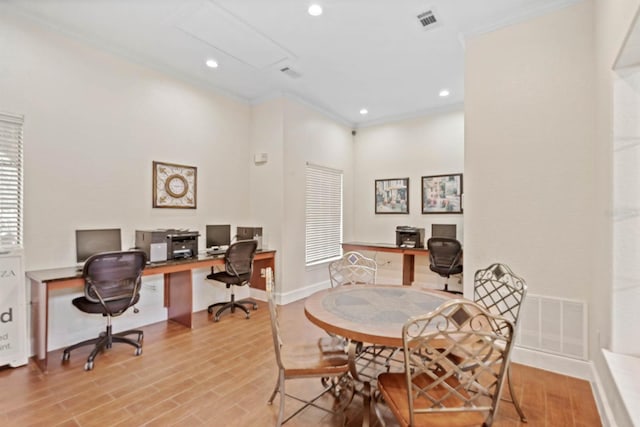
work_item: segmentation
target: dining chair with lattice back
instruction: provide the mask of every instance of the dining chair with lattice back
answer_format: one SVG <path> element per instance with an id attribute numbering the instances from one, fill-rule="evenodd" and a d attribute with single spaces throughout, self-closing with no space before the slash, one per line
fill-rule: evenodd
<path id="1" fill-rule="evenodd" d="M 329 263 L 329 274 L 332 287 L 348 284 L 375 284 L 377 269 L 377 264 L 375 260 L 367 257 L 358 252 L 351 251 L 345 253 L 342 257 Z"/>
<path id="2" fill-rule="evenodd" d="M 272 404 L 277 394 L 280 395 L 280 404 L 277 418 L 276 426 L 280 426 L 311 405 L 331 414 L 342 416 L 343 425 L 345 420 L 344 411 L 353 397 L 353 383 L 348 374 L 348 357 L 344 349 L 333 348 L 324 352 L 317 343 L 302 343 L 292 344 L 283 342 L 280 330 L 277 307 L 275 302 L 273 272 L 269 266 L 266 270 L 266 287 L 275 355 L 278 368 L 278 378 L 274 389 L 267 403 Z M 285 392 L 285 384 L 287 380 L 302 379 L 303 378 L 320 378 L 323 386 L 323 390 L 311 399 L 305 399 Z M 284 415 L 286 398 L 290 398 L 304 404 L 285 419 Z M 321 397 L 330 392 L 335 400 L 334 409 L 329 409 L 316 403 Z"/>
<path id="3" fill-rule="evenodd" d="M 356 251 L 350 251 L 343 254 L 342 258 L 332 261 L 328 266 L 331 285 L 333 287 L 345 285 L 370 284 L 376 284 L 377 264 L 375 260 L 367 257 L 361 253 Z M 369 345 L 360 342 L 357 348 L 358 369 L 365 376 L 375 376 L 370 380 L 375 380 L 375 378 L 380 360 L 384 360 L 383 365 L 388 363 L 390 357 L 395 354 L 394 350 L 383 346 Z M 340 338 L 330 333 L 330 338 L 321 339 L 320 343 L 323 348 L 330 348 L 335 346 L 335 338 Z M 370 371 L 370 375 L 365 373 Z"/>
<path id="4" fill-rule="evenodd" d="M 491 425 L 496 413 L 504 379 L 509 363 L 513 340 L 513 323 L 504 317 L 493 314 L 475 302 L 463 299 L 455 299 L 446 302 L 436 309 L 427 314 L 411 318 L 404 325 L 402 331 L 404 363 L 404 372 L 383 373 L 378 376 L 377 386 L 379 391 L 378 399 L 382 398 L 402 427 L 426 426 L 441 427 Z M 448 358 L 451 351 L 461 356 L 453 360 Z"/>
<path id="5" fill-rule="evenodd" d="M 474 301 L 483 306 L 492 313 L 501 315 L 512 321 L 515 327 L 517 327 L 522 304 L 527 292 L 527 286 L 524 279 L 514 274 L 506 264 L 495 263 L 486 268 L 476 271 L 474 278 Z M 522 422 L 528 422 L 514 391 L 511 376 L 510 368 L 507 372 L 507 383 L 513 404 L 520 417 Z"/>

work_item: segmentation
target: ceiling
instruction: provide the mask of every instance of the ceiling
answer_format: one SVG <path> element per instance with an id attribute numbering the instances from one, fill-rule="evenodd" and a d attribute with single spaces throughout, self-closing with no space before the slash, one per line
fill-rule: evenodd
<path id="1" fill-rule="evenodd" d="M 6 8 L 35 19 L 42 23 L 134 61 L 204 87 L 209 87 L 251 103 L 257 103 L 276 95 L 287 94 L 324 111 L 344 123 L 355 127 L 419 115 L 460 105 L 464 99 L 464 40 L 468 36 L 496 29 L 580 0 L 316 0 L 323 7 L 323 15 L 315 17 L 306 13 L 311 0 L 1 0 Z M 426 11 L 433 11 L 436 23 L 423 28 L 417 16 Z M 214 69 L 205 66 L 205 59 L 215 59 L 219 66 Z M 447 98 L 438 96 L 442 88 L 451 92 Z M 367 115 L 360 115 L 361 108 L 369 110 Z M 286 67 L 293 71 L 289 74 L 282 72 Z"/>

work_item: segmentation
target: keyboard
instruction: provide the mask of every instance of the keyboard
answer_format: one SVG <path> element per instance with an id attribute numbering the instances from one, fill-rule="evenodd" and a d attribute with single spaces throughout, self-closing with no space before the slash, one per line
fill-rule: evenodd
<path id="1" fill-rule="evenodd" d="M 220 249 L 210 249 L 212 250 L 207 250 L 207 255 L 213 256 L 220 255 L 224 255 L 226 252 L 226 250 Z"/>

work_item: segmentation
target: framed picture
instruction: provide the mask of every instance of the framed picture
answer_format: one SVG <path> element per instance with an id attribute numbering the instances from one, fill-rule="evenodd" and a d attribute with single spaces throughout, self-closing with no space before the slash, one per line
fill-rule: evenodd
<path id="1" fill-rule="evenodd" d="M 409 178 L 396 178 L 394 179 L 387 179 L 375 180 L 375 214 L 409 214 Z"/>
<path id="2" fill-rule="evenodd" d="M 196 167 L 153 161 L 153 208 L 172 208 L 195 209 L 197 197 L 197 169 Z"/>
<path id="3" fill-rule="evenodd" d="M 462 214 L 462 203 L 463 181 L 462 174 L 451 174 L 447 175 L 422 176 L 422 214 L 436 214 L 447 213 Z"/>

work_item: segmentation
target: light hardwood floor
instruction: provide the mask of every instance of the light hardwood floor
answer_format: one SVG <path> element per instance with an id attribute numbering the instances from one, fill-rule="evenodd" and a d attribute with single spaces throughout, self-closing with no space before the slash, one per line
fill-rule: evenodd
<path id="1" fill-rule="evenodd" d="M 50 359 L 50 373 L 42 375 L 31 363 L 25 367 L 0 370 L 0 425 L 7 426 L 261 426 L 274 426 L 278 407 L 278 396 L 273 406 L 265 404 L 276 382 L 276 369 L 267 306 L 262 302 L 247 321 L 241 312 L 223 315 L 219 323 L 212 323 L 206 312 L 195 313 L 194 328 L 190 330 L 170 322 L 163 322 L 145 327 L 144 354 L 136 358 L 131 347 L 120 344 L 96 358 L 94 370 L 87 373 L 82 369 L 90 348 L 76 350 L 67 364 L 61 364 L 61 350 L 54 352 Z M 528 426 L 601 426 L 589 382 L 520 365 L 512 364 L 514 385 L 529 419 Z M 284 340 L 314 340 L 325 333 L 309 323 L 304 316 L 302 301 L 280 308 Z M 285 425 L 292 427 L 313 426 L 339 426 L 339 420 L 313 407 L 304 411 Z M 494 426 L 523 426 L 511 404 L 502 401 Z M 311 395 L 319 386 L 317 380 L 297 380 L 287 382 L 288 391 Z M 348 409 L 348 427 L 361 425 L 361 400 L 356 396 Z M 384 410 L 386 425 L 395 425 L 391 416 Z M 296 403 L 288 399 L 286 406 L 288 412 L 296 408 Z M 119 330 L 116 318 L 113 329 Z"/>

